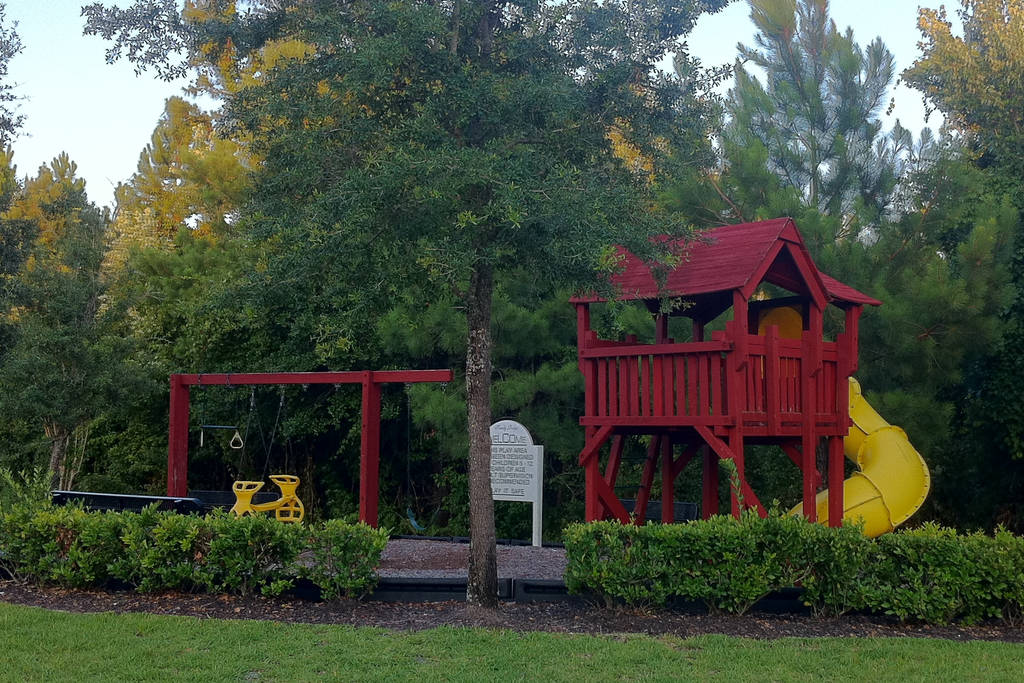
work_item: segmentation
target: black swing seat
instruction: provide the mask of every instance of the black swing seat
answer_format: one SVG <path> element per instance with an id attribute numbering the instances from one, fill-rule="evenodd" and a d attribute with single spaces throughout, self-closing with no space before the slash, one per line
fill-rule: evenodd
<path id="1" fill-rule="evenodd" d="M 74 502 L 80 502 L 85 509 L 97 511 L 140 511 L 144 508 L 155 503 L 159 509 L 183 514 L 208 512 L 210 506 L 197 497 L 177 497 L 106 493 L 79 491 L 53 490 L 50 496 L 55 504 L 63 505 Z"/>

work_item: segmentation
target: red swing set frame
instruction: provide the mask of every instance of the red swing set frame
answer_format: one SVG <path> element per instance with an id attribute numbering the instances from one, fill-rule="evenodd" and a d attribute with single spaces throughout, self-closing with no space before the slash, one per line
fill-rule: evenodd
<path id="1" fill-rule="evenodd" d="M 275 373 L 230 373 L 174 374 L 170 375 L 170 397 L 167 496 L 187 497 L 188 440 L 190 415 L 190 387 L 195 386 L 294 385 L 329 384 L 362 384 L 362 398 L 359 516 L 360 520 L 374 527 L 378 526 L 381 392 L 381 384 L 394 383 L 450 382 L 454 376 L 451 370 L 392 370 L 386 371 L 289 372 Z"/>

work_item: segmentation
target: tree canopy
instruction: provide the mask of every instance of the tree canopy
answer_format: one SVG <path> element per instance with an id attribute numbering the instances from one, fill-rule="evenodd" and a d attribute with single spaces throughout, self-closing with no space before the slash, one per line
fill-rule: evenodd
<path id="1" fill-rule="evenodd" d="M 514 271 L 572 288 L 596 286 L 595 273 L 608 269 L 611 244 L 626 244 L 642 255 L 654 253 L 650 235 L 683 232 L 687 227 L 653 202 L 652 182 L 674 166 L 698 163 L 707 152 L 705 107 L 695 94 L 701 83 L 658 72 L 653 66 L 691 29 L 700 11 L 718 9 L 724 2 L 565 3 L 554 5 L 529 2 L 432 4 L 367 1 L 344 4 L 314 1 L 252 6 L 245 12 L 199 19 L 187 12 L 175 47 L 217 46 L 246 51 L 258 50 L 270 39 L 292 38 L 312 47 L 307 54 L 278 63 L 259 83 L 228 96 L 225 118 L 250 138 L 263 162 L 245 218 L 253 236 L 265 245 L 263 283 L 280 294 L 301 292 L 335 339 L 327 349 L 357 346 L 362 322 L 409 288 L 449 294 L 467 318 L 466 376 L 472 551 L 468 599 L 492 605 L 496 598 L 493 509 L 489 479 L 492 353 L 492 306 L 495 284 Z M 90 29 L 114 40 L 114 47 L 170 74 L 181 67 L 168 61 L 168 43 L 152 40 L 141 12 L 155 4 L 147 1 L 127 11 L 86 8 Z M 611 131 L 648 160 L 649 168 L 639 174 L 614 153 Z"/>
<path id="2" fill-rule="evenodd" d="M 1024 5 L 1018 0 L 961 0 L 957 14 L 963 32 L 956 32 L 944 6 L 937 9 L 922 9 L 919 16 L 922 56 L 902 75 L 907 84 L 919 90 L 931 107 L 942 112 L 949 123 L 978 147 L 978 151 L 994 156 L 1019 176 L 1022 170 L 1020 149 L 1024 148 L 1024 113 L 1018 104 L 1024 96 L 1024 76 L 1020 70 L 1024 60 Z"/>
<path id="3" fill-rule="evenodd" d="M 16 25 L 8 23 L 6 13 L 6 3 L 0 3 L 0 148 L 6 147 L 23 123 L 24 117 L 18 113 L 15 103 L 18 98 L 15 92 L 15 86 L 8 81 L 8 64 L 11 59 L 22 51 L 23 47 L 21 40 L 16 30 Z"/>

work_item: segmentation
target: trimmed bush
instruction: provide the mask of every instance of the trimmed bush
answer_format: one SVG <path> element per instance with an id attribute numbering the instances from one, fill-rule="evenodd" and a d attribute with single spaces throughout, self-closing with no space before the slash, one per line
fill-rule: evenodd
<path id="1" fill-rule="evenodd" d="M 203 517 L 162 512 L 151 507 L 139 512 L 87 512 L 79 507 L 18 504 L 0 510 L 0 566 L 17 579 L 72 587 L 103 586 L 115 580 L 142 592 L 173 590 L 278 595 L 293 586 L 296 578 L 304 574 L 318 584 L 325 598 L 362 595 L 375 585 L 377 565 L 387 540 L 387 531 L 333 521 L 307 528 L 260 516 L 237 519 L 223 511 Z M 307 566 L 299 557 L 307 551 L 314 564 Z"/>
<path id="2" fill-rule="evenodd" d="M 160 512 L 150 508 L 137 515 L 129 515 L 125 536 L 126 554 L 119 563 L 119 577 L 142 592 L 153 592 L 167 590 L 201 591 L 212 583 L 206 568 L 206 558 L 209 552 L 212 535 L 209 523 L 203 517 Z"/>
<path id="3" fill-rule="evenodd" d="M 919 528 L 877 538 L 862 577 L 864 606 L 870 610 L 895 616 L 900 619 L 942 624 L 958 621 L 973 623 L 989 618 L 1015 618 L 1019 616 L 1024 592 L 1024 540 L 1001 529 L 992 537 L 977 533 L 964 536 L 951 529 L 928 523 Z"/>
<path id="4" fill-rule="evenodd" d="M 205 518 L 210 534 L 209 550 L 204 560 L 204 576 L 208 589 L 214 592 L 227 592 L 248 595 L 258 591 L 266 595 L 278 595 L 293 587 L 296 574 L 296 561 L 303 549 L 304 529 L 298 525 L 281 523 L 270 517 L 260 515 L 236 518 L 225 512 L 218 512 Z"/>
<path id="5" fill-rule="evenodd" d="M 850 610 L 867 610 L 908 620 L 945 624 L 954 621 L 973 623 L 988 618 L 1020 619 L 1024 602 L 1024 540 L 1001 529 L 993 536 L 978 534 L 963 535 L 931 524 L 870 540 L 855 525 L 832 529 L 794 517 L 744 515 L 739 521 L 727 516 L 677 525 L 624 526 L 614 522 L 571 525 L 565 532 L 567 559 L 566 583 L 572 592 L 593 592 L 610 603 L 617 601 L 643 605 L 663 605 L 671 599 L 702 600 L 710 610 L 742 613 L 770 591 L 802 585 L 804 601 L 818 614 L 841 614 Z"/>
<path id="6" fill-rule="evenodd" d="M 828 573 L 838 568 L 826 555 L 830 541 L 818 525 L 810 525 L 797 518 L 774 515 L 763 519 L 748 513 L 739 520 L 724 516 L 684 524 L 631 526 L 610 522 L 571 525 L 564 533 L 568 564 L 566 575 L 567 585 L 572 592 L 593 591 L 610 603 L 619 600 L 634 604 L 662 606 L 670 599 L 703 601 L 711 611 L 743 613 L 758 600 L 773 591 L 811 581 L 814 588 L 809 597 L 824 603 L 835 599 L 823 592 Z M 842 532 L 837 547 L 845 547 L 861 539 L 856 527 Z"/>
<path id="7" fill-rule="evenodd" d="M 81 587 L 103 584 L 110 579 L 109 567 L 112 561 L 122 554 L 123 548 L 120 538 L 123 521 L 120 515 L 115 513 L 105 517 L 93 515 L 77 507 L 58 507 L 17 504 L 10 507 L 0 518 L 0 543 L 5 567 L 14 577 L 44 583 L 55 583 L 72 587 Z"/>
<path id="8" fill-rule="evenodd" d="M 388 540 L 388 530 L 373 528 L 363 523 L 350 524 L 340 520 L 329 520 L 309 528 L 308 546 L 312 556 L 312 562 L 303 567 L 303 574 L 319 586 L 323 599 L 334 599 L 340 597 L 359 597 L 371 591 L 378 581 L 376 569 Z"/>
<path id="9" fill-rule="evenodd" d="M 809 523 L 794 517 L 794 521 L 799 525 L 802 547 L 799 557 L 791 560 L 805 564 L 800 583 L 804 590 L 803 600 L 817 616 L 838 616 L 850 611 L 864 608 L 864 603 L 861 575 L 868 564 L 873 542 L 863 535 L 861 525 L 846 524 L 837 528 L 830 528 L 820 524 Z"/>

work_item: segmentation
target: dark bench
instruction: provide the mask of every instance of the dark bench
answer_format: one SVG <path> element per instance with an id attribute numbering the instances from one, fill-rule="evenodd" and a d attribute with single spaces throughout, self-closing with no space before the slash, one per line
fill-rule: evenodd
<path id="1" fill-rule="evenodd" d="M 53 490 L 50 495 L 54 503 L 62 505 L 72 502 L 80 502 L 85 509 L 100 511 L 140 511 L 144 508 L 155 503 L 159 510 L 171 511 L 183 514 L 208 512 L 214 508 L 230 508 L 235 502 L 234 491 L 190 491 L 191 496 L 177 497 L 79 491 Z M 253 502 L 260 503 L 276 500 L 281 494 L 277 491 L 262 491 L 253 496 Z"/>
<path id="2" fill-rule="evenodd" d="M 50 495 L 54 503 L 62 505 L 80 501 L 85 509 L 100 511 L 140 511 L 144 508 L 155 503 L 160 510 L 171 511 L 183 514 L 207 512 L 208 507 L 201 499 L 190 497 L 175 497 L 104 493 L 80 491 L 53 490 Z"/>

